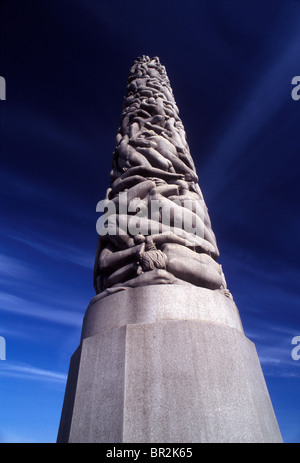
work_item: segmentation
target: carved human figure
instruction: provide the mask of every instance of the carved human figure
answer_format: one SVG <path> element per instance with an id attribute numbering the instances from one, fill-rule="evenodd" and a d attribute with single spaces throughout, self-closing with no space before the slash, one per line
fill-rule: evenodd
<path id="1" fill-rule="evenodd" d="M 216 261 L 219 256 L 216 240 L 207 209 L 198 182 L 198 178 L 193 160 L 189 150 L 184 129 L 165 68 L 156 57 L 143 56 L 135 61 L 130 71 L 119 130 L 117 134 L 111 174 L 111 186 L 107 191 L 107 198 L 113 206 L 105 224 L 105 233 L 99 239 L 95 263 L 94 278 L 96 292 L 105 296 L 115 290 L 153 284 L 184 284 L 200 286 L 212 290 L 220 290 L 229 296 L 222 268 Z M 123 199 L 126 198 L 126 211 L 124 214 Z"/>

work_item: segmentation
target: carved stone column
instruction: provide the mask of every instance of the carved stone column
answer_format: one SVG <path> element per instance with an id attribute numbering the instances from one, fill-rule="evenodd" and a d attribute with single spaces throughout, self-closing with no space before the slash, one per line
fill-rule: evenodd
<path id="1" fill-rule="evenodd" d="M 184 131 L 166 72 L 158 59 L 144 56 L 135 61 L 130 72 L 113 159 L 111 182 L 104 201 L 99 206 L 105 214 L 97 224 L 99 239 L 94 271 L 95 294 L 85 314 L 80 345 L 72 357 L 57 442 L 186 442 L 282 442 L 281 437 L 255 347 L 245 336 L 237 308 L 227 287 L 222 268 L 217 262 L 219 252 Z"/>

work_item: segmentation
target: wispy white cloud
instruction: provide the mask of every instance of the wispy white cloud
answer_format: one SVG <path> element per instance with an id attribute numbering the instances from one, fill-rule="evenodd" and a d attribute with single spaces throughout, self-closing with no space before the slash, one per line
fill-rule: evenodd
<path id="1" fill-rule="evenodd" d="M 29 317 L 46 320 L 52 322 L 66 325 L 80 327 L 82 323 L 83 313 L 79 311 L 72 310 L 72 307 L 77 305 L 75 304 L 68 303 L 64 301 L 53 301 L 53 305 L 50 306 L 44 302 L 39 303 L 5 292 L 0 292 L 0 310 Z M 54 308 L 55 306 L 60 305 L 65 308 Z M 69 307 L 69 310 L 68 310 L 64 307 Z"/>
<path id="2" fill-rule="evenodd" d="M 263 369 L 266 376 L 287 378 L 288 377 L 296 377 L 300 378 L 300 361 L 295 361 L 292 357 L 292 350 L 295 346 L 291 342 L 295 334 L 295 330 L 293 327 L 276 325 L 273 323 L 267 327 L 267 331 L 266 329 L 256 333 L 256 336 L 247 335 L 256 345 L 260 361 Z"/>
<path id="3" fill-rule="evenodd" d="M 268 52 L 263 66 L 253 82 L 249 82 L 249 90 L 242 98 L 223 130 L 221 134 L 217 137 L 216 142 L 201 170 L 203 178 L 207 175 L 210 179 L 211 191 L 211 197 L 219 198 L 220 192 L 228 183 L 228 179 L 239 173 L 238 167 L 243 162 L 248 162 L 250 158 L 243 160 L 243 151 L 262 131 L 271 118 L 275 116 L 285 103 L 290 100 L 291 87 L 295 58 L 298 52 L 299 18 L 290 18 L 290 30 L 281 44 L 281 49 L 275 48 L 271 38 Z M 273 179 L 264 178 L 266 184 Z"/>
<path id="4" fill-rule="evenodd" d="M 0 375 L 3 376 L 24 379 L 39 381 L 48 381 L 52 382 L 65 383 L 67 378 L 66 374 L 61 373 L 45 369 L 38 368 L 27 364 L 19 364 L 6 361 L 1 363 Z"/>
<path id="5" fill-rule="evenodd" d="M 300 271 L 293 263 L 285 262 L 278 262 L 277 255 L 266 256 L 259 254 L 254 255 L 236 246 L 225 257 L 222 263 L 229 288 L 232 290 L 234 298 L 236 292 L 238 298 L 245 306 L 249 312 L 262 316 L 268 314 L 268 329 L 270 329 L 274 317 L 280 316 L 280 324 L 278 320 L 277 330 L 281 330 L 285 329 L 290 330 L 291 322 L 295 325 L 299 304 L 299 287 Z M 230 287 L 232 282 L 235 288 Z M 296 315 L 293 320 L 293 313 Z"/>
<path id="6" fill-rule="evenodd" d="M 39 252 L 56 260 L 70 262 L 79 266 L 90 269 L 93 269 L 94 261 L 94 255 L 85 250 L 58 240 L 44 236 L 42 236 L 31 230 L 23 231 L 22 234 L 8 229 L 6 230 L 2 229 L 2 234 L 8 237 L 24 244 Z M 3 260 L 0 264 L 0 273 L 10 275 L 14 274 L 17 276 L 26 276 L 28 273 L 28 266 L 15 258 L 7 256 L 3 256 Z M 96 237 L 95 239 L 95 249 L 96 247 Z"/>
<path id="7" fill-rule="evenodd" d="M 298 314 L 299 302 L 299 295 L 298 282 L 300 277 L 299 270 L 292 267 L 282 265 L 279 271 L 278 264 L 274 259 L 274 265 L 262 257 L 251 255 L 242 250 L 235 248 L 231 255 L 226 258 L 226 263 L 223 267 L 231 291 L 239 309 L 246 336 L 255 344 L 265 375 L 271 377 L 300 377 L 300 362 L 293 360 L 291 355 L 293 347 L 291 343 L 293 337 L 300 334 L 300 327 Z M 230 284 L 231 279 L 234 283 L 234 288 Z"/>
<path id="8" fill-rule="evenodd" d="M 94 257 L 90 255 L 88 255 L 82 250 L 70 245 L 49 239 L 45 238 L 38 237 L 34 240 L 17 236 L 13 237 L 19 241 L 20 241 L 38 251 L 57 260 L 70 262 L 75 264 L 86 268 L 93 269 Z"/>
<path id="9" fill-rule="evenodd" d="M 297 284 L 297 289 L 300 276 L 300 269 L 290 263 L 286 263 L 283 261 L 278 262 L 277 254 L 264 256 L 262 253 L 253 254 L 246 250 L 248 249 L 230 245 L 230 254 L 227 253 L 226 258 L 227 262 L 226 263 L 229 271 L 231 270 L 237 272 L 241 275 L 245 275 L 245 278 L 250 276 L 268 285 L 278 285 L 283 279 Z"/>
<path id="10" fill-rule="evenodd" d="M 30 279 L 33 277 L 34 273 L 29 265 L 19 259 L 0 253 L 0 277 L 4 277 L 21 279 Z"/>
<path id="11" fill-rule="evenodd" d="M 22 434 L 19 434 L 13 431 L 5 429 L 6 430 L 0 430 L 0 443 L 37 443 L 37 441 L 31 437 L 26 436 Z"/>

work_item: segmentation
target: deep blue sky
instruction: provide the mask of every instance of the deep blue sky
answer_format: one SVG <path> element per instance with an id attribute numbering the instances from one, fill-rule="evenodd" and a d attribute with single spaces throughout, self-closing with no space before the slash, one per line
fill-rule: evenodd
<path id="1" fill-rule="evenodd" d="M 96 205 L 108 188 L 112 156 L 129 69 L 134 59 L 142 54 L 157 55 L 166 67 L 185 128 L 221 254 L 220 258 L 229 287 L 238 306 L 246 334 L 256 345 L 282 434 L 285 442 L 300 442 L 300 362 L 292 359 L 292 337 L 300 335 L 299 294 L 300 271 L 299 222 L 300 175 L 299 144 L 300 101 L 291 99 L 292 77 L 300 74 L 300 1 L 288 0 L 138 0 L 52 0 L 48 2 L 37 0 L 2 0 L 0 73 L 7 81 L 7 100 L 0 102 L 1 120 L 0 333 L 6 340 L 7 360 L 0 362 L 0 442 L 54 442 L 57 434 L 70 356 L 78 345 L 84 312 L 93 294 L 93 263 L 96 247 Z M 223 349 L 216 339 L 221 358 Z"/>

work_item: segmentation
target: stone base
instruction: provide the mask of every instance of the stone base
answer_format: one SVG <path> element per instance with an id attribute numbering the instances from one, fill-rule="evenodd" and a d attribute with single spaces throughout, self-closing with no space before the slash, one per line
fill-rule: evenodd
<path id="1" fill-rule="evenodd" d="M 245 337 L 235 303 L 219 292 L 190 286 L 160 285 L 131 289 L 114 294 L 97 302 L 95 297 L 87 310 L 83 325 L 81 343 L 71 360 L 65 398 L 57 442 L 156 443 L 235 442 L 282 442 L 282 440 L 254 344 Z"/>

